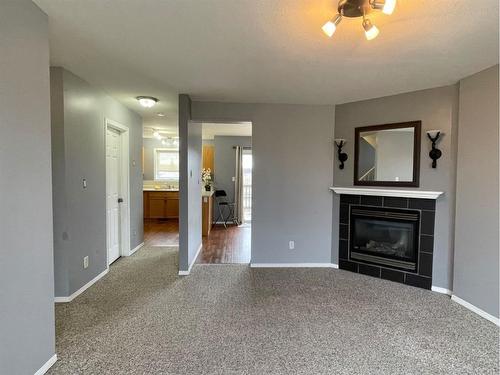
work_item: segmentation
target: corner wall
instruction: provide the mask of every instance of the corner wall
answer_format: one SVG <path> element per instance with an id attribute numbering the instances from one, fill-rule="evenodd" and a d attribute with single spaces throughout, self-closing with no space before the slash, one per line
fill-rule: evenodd
<path id="1" fill-rule="evenodd" d="M 331 263 L 332 194 L 329 189 L 332 183 L 334 107 L 301 105 L 224 103 L 210 102 L 192 102 L 192 121 L 209 122 L 217 122 L 252 121 L 253 184 L 252 199 L 252 263 Z M 295 240 L 295 250 L 289 250 L 288 244 L 290 240 Z"/>
<path id="2" fill-rule="evenodd" d="M 49 107 L 49 49 L 47 16 L 31 1 L 27 0 L 0 1 L 0 240 L 0 374 L 18 375 L 35 374 L 44 364 L 48 368 L 55 360 L 54 285 L 52 223 L 50 119 Z"/>
<path id="3" fill-rule="evenodd" d="M 129 128 L 130 176 L 130 244 L 131 250 L 143 242 L 142 172 L 141 164 L 142 146 L 142 118 L 64 68 L 51 68 L 51 101 L 53 145 L 52 154 L 53 165 L 54 207 L 54 243 L 55 293 L 56 297 L 68 297 L 97 276 L 107 268 L 106 229 L 106 196 L 105 127 L 105 118 L 116 121 Z M 89 268 L 83 269 L 83 257 L 89 255 Z M 87 179 L 87 188 L 82 188 L 82 178 Z"/>
<path id="4" fill-rule="evenodd" d="M 499 81 L 498 64 L 460 81 L 460 97 L 457 184 L 455 247 L 454 295 L 495 317 L 499 318 L 499 168 Z"/>
<path id="5" fill-rule="evenodd" d="M 452 289 L 455 191 L 457 127 L 458 95 L 458 85 L 447 86 L 340 105 L 336 105 L 335 138 L 344 138 L 348 142 L 343 150 L 350 156 L 343 170 L 338 169 L 338 161 L 335 160 L 334 186 L 353 187 L 354 161 L 354 132 L 356 127 L 421 120 L 422 124 L 420 174 L 420 187 L 410 189 L 440 191 L 446 193 L 436 201 L 436 210 L 435 237 L 433 263 L 433 285 L 450 290 Z M 431 160 L 428 156 L 430 149 L 430 143 L 425 132 L 434 129 L 440 129 L 444 135 L 438 145 L 443 154 L 439 161 L 436 169 L 431 168 Z M 339 196 L 335 194 L 333 208 L 333 225 L 332 256 L 334 263 L 337 263 L 338 254 Z"/>
<path id="6" fill-rule="evenodd" d="M 182 94 L 179 97 L 179 137 L 180 141 L 179 150 L 180 161 L 179 186 L 180 201 L 179 220 L 179 274 L 188 274 L 196 258 L 198 250 L 202 242 L 202 221 L 201 184 L 202 152 L 202 125 L 191 121 L 191 100 L 188 95 Z"/>

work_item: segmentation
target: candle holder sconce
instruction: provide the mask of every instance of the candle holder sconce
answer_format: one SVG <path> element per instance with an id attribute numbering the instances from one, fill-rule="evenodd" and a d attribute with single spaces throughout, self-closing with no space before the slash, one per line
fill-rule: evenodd
<path id="1" fill-rule="evenodd" d="M 345 139 L 336 139 L 334 140 L 336 147 L 337 145 L 337 153 L 338 159 L 340 163 L 339 167 L 341 170 L 344 169 L 344 162 L 346 162 L 348 158 L 348 155 L 344 152 L 342 152 L 342 148 L 343 148 L 346 142 Z"/>
<path id="2" fill-rule="evenodd" d="M 437 166 L 437 160 L 442 156 L 442 152 L 436 147 L 436 143 L 437 143 L 441 135 L 441 134 L 440 130 L 432 130 L 426 132 L 428 137 L 431 142 L 431 151 L 429 152 L 429 156 L 432 160 L 432 168 L 436 168 Z"/>

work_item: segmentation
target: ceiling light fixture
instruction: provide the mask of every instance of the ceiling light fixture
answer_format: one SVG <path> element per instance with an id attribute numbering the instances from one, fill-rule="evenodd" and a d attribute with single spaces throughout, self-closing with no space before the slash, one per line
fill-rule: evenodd
<path id="1" fill-rule="evenodd" d="M 139 96 L 136 98 L 142 106 L 146 108 L 150 108 L 154 106 L 159 101 L 157 98 L 149 96 Z"/>
<path id="2" fill-rule="evenodd" d="M 165 117 L 165 114 L 161 112 L 159 112 L 158 111 L 157 116 L 161 117 Z"/>
<path id="3" fill-rule="evenodd" d="M 323 32 L 329 37 L 332 37 L 335 32 L 338 25 L 344 17 L 355 18 L 362 17 L 363 19 L 362 25 L 364 29 L 367 40 L 371 40 L 377 37 L 379 33 L 379 29 L 374 25 L 371 22 L 366 16 L 374 10 L 380 10 L 385 14 L 389 15 L 393 13 L 396 5 L 396 0 L 340 0 L 338 4 L 338 14 L 330 20 L 325 23 L 322 28 Z"/>
<path id="4" fill-rule="evenodd" d="M 162 144 L 169 147 L 177 147 L 178 145 L 178 140 L 173 138 L 174 137 L 169 136 L 162 140 Z"/>

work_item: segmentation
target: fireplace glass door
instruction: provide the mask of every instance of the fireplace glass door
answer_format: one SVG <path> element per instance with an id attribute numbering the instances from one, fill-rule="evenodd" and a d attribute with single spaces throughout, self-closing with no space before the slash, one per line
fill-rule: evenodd
<path id="1" fill-rule="evenodd" d="M 350 232 L 350 259 L 416 272 L 417 268 L 419 219 L 419 211 L 351 206 Z"/>

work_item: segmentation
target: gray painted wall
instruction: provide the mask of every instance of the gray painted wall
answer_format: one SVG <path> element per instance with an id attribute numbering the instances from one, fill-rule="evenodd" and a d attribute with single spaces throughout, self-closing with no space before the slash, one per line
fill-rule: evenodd
<path id="1" fill-rule="evenodd" d="M 433 285 L 452 290 L 453 258 L 456 158 L 458 100 L 458 85 L 448 86 L 352 103 L 336 105 L 335 138 L 345 138 L 347 143 L 344 149 L 348 154 L 349 158 L 345 165 L 345 169 L 341 170 L 335 167 L 334 180 L 334 186 L 353 187 L 354 140 L 354 131 L 356 127 L 418 120 L 422 120 L 421 162 L 420 169 L 420 190 L 444 191 L 445 195 L 438 199 L 436 207 L 435 241 L 433 265 Z M 438 146 L 443 153 L 436 169 L 431 169 L 431 160 L 428 156 L 430 144 L 426 137 L 425 130 L 440 129 L 445 134 Z M 332 248 L 332 258 L 335 264 L 338 260 L 338 214 L 339 196 L 335 194 L 333 207 Z"/>
<path id="2" fill-rule="evenodd" d="M 130 157 L 130 223 L 131 249 L 143 242 L 142 170 L 141 165 L 142 141 L 142 120 L 140 116 L 126 108 L 72 73 L 62 68 L 51 68 L 51 103 L 54 143 L 53 151 L 54 219 L 54 244 L 55 290 L 56 296 L 69 296 L 106 269 L 106 253 L 105 150 L 105 132 L 104 123 L 105 117 L 129 127 Z M 88 269 L 83 269 L 83 257 L 89 255 L 89 264 Z M 87 179 L 87 189 L 82 188 L 82 178 Z"/>
<path id="3" fill-rule="evenodd" d="M 332 193 L 328 190 L 332 183 L 334 106 L 312 106 L 300 105 L 193 102 L 192 107 L 192 120 L 210 122 L 215 121 L 252 121 L 253 178 L 252 223 L 252 263 L 331 263 Z M 288 240 L 295 240 L 295 250 L 288 250 Z"/>
<path id="4" fill-rule="evenodd" d="M 52 68 L 50 72 L 51 102 L 51 134 L 52 156 L 52 191 L 53 207 L 54 253 L 54 269 L 55 291 L 55 296 L 65 296 L 70 295 L 69 291 L 67 258 L 67 253 L 60 249 L 64 249 L 65 241 L 61 235 L 58 235 L 60 228 L 64 228 L 68 220 L 67 215 L 65 193 L 66 195 L 66 186 L 65 173 L 66 169 L 65 146 L 64 117 L 63 69 L 56 69 Z"/>
<path id="5" fill-rule="evenodd" d="M 0 213 L 0 373 L 12 375 L 33 374 L 55 354 L 54 291 L 52 224 L 50 128 L 49 99 L 49 52 L 47 16 L 33 3 L 27 0 L 0 1 Z"/>
<path id="6" fill-rule="evenodd" d="M 229 201 L 234 202 L 235 183 L 231 180 L 235 176 L 236 160 L 234 146 L 251 147 L 252 141 L 252 137 L 242 136 L 214 136 L 214 167 L 215 171 L 214 176 L 215 188 L 221 190 L 225 190 L 228 196 Z M 214 219 L 217 218 L 218 211 L 214 209 Z"/>
<path id="7" fill-rule="evenodd" d="M 179 128 L 180 150 L 180 179 L 179 192 L 180 196 L 179 239 L 179 270 L 187 271 L 190 265 L 195 259 L 196 254 L 201 244 L 201 189 L 202 145 L 202 124 L 191 121 L 191 101 L 188 95 L 182 94 L 179 97 Z"/>
<path id="8" fill-rule="evenodd" d="M 456 212 L 454 294 L 481 309 L 498 318 L 499 314 L 499 163 L 499 84 L 498 65 L 497 65 L 460 81 L 460 98 Z"/>

